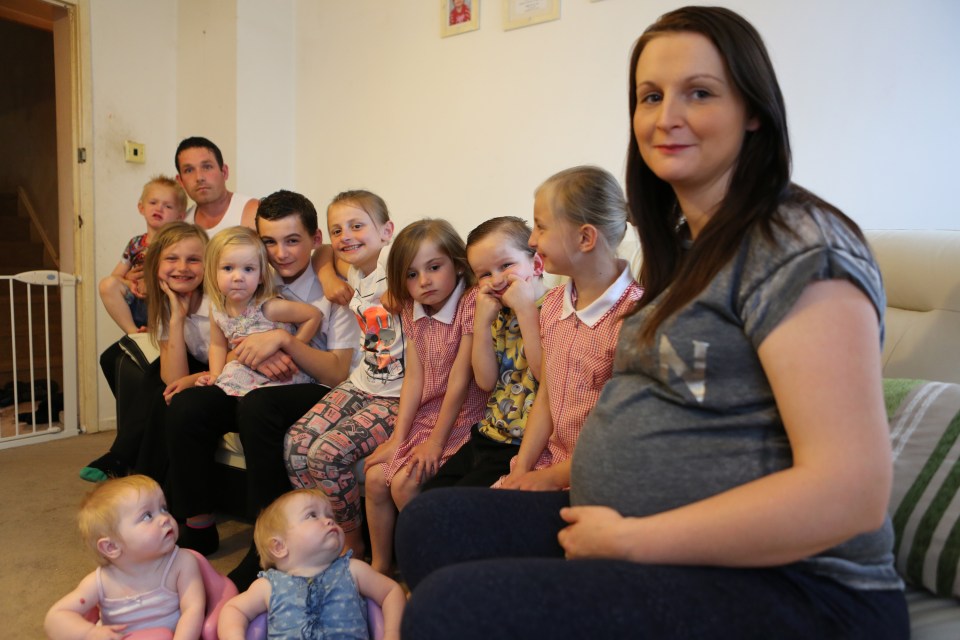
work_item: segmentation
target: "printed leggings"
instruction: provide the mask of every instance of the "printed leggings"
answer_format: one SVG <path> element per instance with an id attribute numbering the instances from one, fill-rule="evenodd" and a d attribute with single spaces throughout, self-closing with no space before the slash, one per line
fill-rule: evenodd
<path id="1" fill-rule="evenodd" d="M 392 435 L 398 412 L 399 399 L 375 396 L 363 392 L 347 381 L 334 388 L 287 431 L 284 441 L 284 459 L 291 484 L 296 487 L 319 488 L 327 494 L 333 507 L 335 519 L 345 531 L 354 531 L 361 526 L 360 492 L 353 465 L 371 453 Z"/>

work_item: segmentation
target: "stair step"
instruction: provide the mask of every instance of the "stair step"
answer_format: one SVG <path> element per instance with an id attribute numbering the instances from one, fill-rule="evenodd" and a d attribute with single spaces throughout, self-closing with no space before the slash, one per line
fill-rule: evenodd
<path id="1" fill-rule="evenodd" d="M 2 218 L 3 232 L 6 237 L 28 237 L 31 226 L 29 218 L 18 216 L 11 216 L 0 213 L 0 218 Z"/>
<path id="2" fill-rule="evenodd" d="M 0 311 L 0 338 L 8 339 L 12 334 L 8 310 L 4 309 Z M 55 335 L 59 336 L 62 323 L 60 315 L 51 315 L 48 322 L 51 335 Z M 34 315 L 34 335 L 43 334 L 45 324 L 43 321 L 42 316 Z M 16 335 L 26 337 L 28 329 L 26 319 L 16 321 Z"/>
<path id="3" fill-rule="evenodd" d="M 18 240 L 0 240 L 0 257 L 5 258 L 15 256 L 21 261 L 38 259 L 42 257 L 44 250 L 43 244 L 39 242 L 25 242 Z M 4 228 L 4 236 L 9 236 Z"/>
<path id="4" fill-rule="evenodd" d="M 18 393 L 18 401 L 21 403 L 29 403 L 31 398 L 30 393 L 30 386 L 29 371 L 18 370 L 16 380 L 21 386 Z M 36 393 L 34 397 L 41 397 L 46 395 L 46 370 L 42 371 L 36 371 L 36 381 L 43 383 Z M 62 370 L 51 370 L 50 380 L 55 383 L 58 391 L 62 392 L 63 388 L 62 383 Z M 14 381 L 12 370 L 0 370 L 0 387 L 4 387 L 9 383 Z M 25 411 L 29 405 L 21 405 Z"/>
<path id="5" fill-rule="evenodd" d="M 12 313 L 19 331 L 21 327 L 26 327 L 28 320 L 28 309 L 24 302 L 15 302 Z M 34 299 L 30 315 L 36 327 L 42 326 L 44 317 L 43 301 Z M 0 303 L 0 330 L 11 325 L 11 312 L 9 302 L 5 300 Z M 61 320 L 61 314 L 59 301 L 50 300 L 47 307 L 49 322 L 59 324 Z"/>
<path id="6" fill-rule="evenodd" d="M 27 257 L 7 254 L 0 253 L 0 275 L 16 275 L 20 272 L 56 268 L 52 265 L 48 264 L 49 259 L 45 260 L 39 255 L 35 255 Z"/>
<path id="7" fill-rule="evenodd" d="M 42 344 L 35 346 L 33 363 L 36 370 L 45 370 L 46 362 L 45 352 Z M 18 349 L 17 354 L 17 366 L 20 371 L 28 371 L 30 364 L 29 351 L 25 349 Z M 51 368 L 58 368 L 62 367 L 62 355 L 59 349 L 54 349 L 54 345 L 51 341 L 51 352 L 50 356 Z M 3 349 L 4 360 L 3 369 L 12 369 L 12 359 L 8 350 Z"/>
<path id="8" fill-rule="evenodd" d="M 0 216 L 7 217 L 16 217 L 18 214 L 18 196 L 14 193 L 2 193 L 0 196 Z"/>
<path id="9" fill-rule="evenodd" d="M 32 337 L 28 333 L 28 328 L 25 323 L 18 322 L 16 328 L 16 347 L 19 353 L 26 350 L 30 347 L 31 337 L 34 350 L 43 350 L 45 338 L 44 323 L 35 320 Z M 11 351 L 11 341 L 12 333 L 9 325 L 5 319 L 0 328 L 0 354 Z M 49 339 L 52 345 L 61 343 L 62 337 L 59 319 L 55 323 L 52 318 L 50 324 Z M 2 357 L 0 357 L 0 363 L 2 363 Z"/>
<path id="10" fill-rule="evenodd" d="M 42 304 L 45 290 L 50 304 L 56 303 L 59 304 L 61 293 L 60 287 L 52 286 L 47 287 L 39 285 L 30 285 L 30 298 L 36 304 L 38 301 Z M 13 281 L 13 295 L 15 304 L 26 304 L 27 298 L 27 285 L 19 281 Z M 9 304 L 9 282 L 4 279 L 0 279 L 0 305 Z"/>

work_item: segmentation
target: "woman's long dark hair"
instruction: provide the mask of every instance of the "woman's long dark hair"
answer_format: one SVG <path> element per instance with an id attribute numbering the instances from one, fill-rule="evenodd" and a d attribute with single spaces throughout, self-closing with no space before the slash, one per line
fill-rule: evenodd
<path id="1" fill-rule="evenodd" d="M 748 231 L 758 225 L 769 238 L 778 206 L 789 200 L 815 204 L 842 216 L 840 212 L 790 182 L 791 156 L 784 101 L 771 61 L 759 33 L 742 17 L 728 9 L 716 7 L 685 7 L 663 15 L 643 33 L 635 45 L 631 58 L 629 83 L 630 135 L 626 172 L 626 189 L 629 209 L 641 241 L 643 260 L 640 277 L 645 292 L 639 306 L 643 307 L 669 288 L 643 328 L 641 339 L 650 342 L 660 324 L 699 294 L 734 255 Z M 679 31 L 702 34 L 713 43 L 723 60 L 730 79 L 745 102 L 747 115 L 760 123 L 756 130 L 747 132 L 733 171 L 728 191 L 692 246 L 685 250 L 675 228 L 678 217 L 676 196 L 672 187 L 654 174 L 641 157 L 632 124 L 637 105 L 636 70 L 639 58 L 646 45 L 658 36 Z"/>

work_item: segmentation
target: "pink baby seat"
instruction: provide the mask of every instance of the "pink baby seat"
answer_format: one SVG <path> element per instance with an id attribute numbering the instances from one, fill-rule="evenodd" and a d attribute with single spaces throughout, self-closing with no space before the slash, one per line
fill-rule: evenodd
<path id="1" fill-rule="evenodd" d="M 218 573 L 204 556 L 193 550 L 181 548 L 181 551 L 188 551 L 196 557 L 204 585 L 206 598 L 205 617 L 201 635 L 201 640 L 217 640 L 217 626 L 220 612 L 225 603 L 231 598 L 238 594 L 238 590 L 230 579 Z M 167 628 L 149 628 L 132 632 L 124 636 L 124 640 L 172 640 L 174 634 Z M 96 606 L 87 615 L 88 619 L 95 621 L 99 619 L 99 610 Z"/>

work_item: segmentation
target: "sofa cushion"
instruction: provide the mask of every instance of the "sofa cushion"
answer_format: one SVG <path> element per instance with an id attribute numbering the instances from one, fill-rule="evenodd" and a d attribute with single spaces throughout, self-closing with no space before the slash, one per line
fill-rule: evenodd
<path id="1" fill-rule="evenodd" d="M 884 376 L 891 378 L 915 378 L 960 383 L 960 300 L 960 288 L 957 284 L 957 276 L 960 272 L 960 231 L 937 230 L 933 231 L 879 230 L 866 233 L 882 273 L 887 300 L 883 362 Z"/>
<path id="2" fill-rule="evenodd" d="M 939 598 L 934 596 L 927 590 L 920 588 L 907 587 L 906 595 L 911 627 L 911 639 L 916 640 L 957 640 L 960 627 L 960 607 L 957 600 L 953 598 Z"/>
<path id="3" fill-rule="evenodd" d="M 896 539 L 895 550 L 897 569 L 908 583 L 925 587 L 939 596 L 960 596 L 960 582 L 958 568 L 960 561 L 960 429 L 960 384 L 898 379 L 885 379 L 884 392 L 891 429 L 891 438 L 894 460 L 894 480 L 890 507 Z"/>

